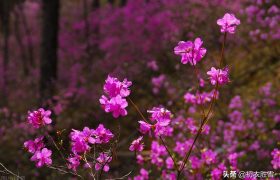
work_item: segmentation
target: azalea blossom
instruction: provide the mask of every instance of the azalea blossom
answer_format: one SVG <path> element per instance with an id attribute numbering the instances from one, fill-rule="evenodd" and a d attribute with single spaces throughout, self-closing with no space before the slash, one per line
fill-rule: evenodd
<path id="1" fill-rule="evenodd" d="M 106 96 L 102 96 L 99 100 L 103 108 L 107 113 L 111 112 L 113 115 L 113 117 L 118 118 L 120 116 L 126 116 L 127 114 L 127 113 L 126 109 L 125 109 L 128 105 L 127 101 L 119 95 L 117 95 L 117 96 L 110 99 L 106 99 L 108 98 Z"/>
<path id="2" fill-rule="evenodd" d="M 31 161 L 35 161 L 36 162 L 36 166 L 38 167 L 42 167 L 42 166 L 46 165 L 48 166 L 52 164 L 52 158 L 51 160 L 52 151 L 46 148 L 44 148 L 40 151 L 35 152 L 35 154 L 31 157 Z"/>
<path id="3" fill-rule="evenodd" d="M 174 49 L 174 53 L 181 56 L 181 63 L 184 64 L 190 63 L 190 64 L 194 66 L 195 65 L 205 56 L 207 50 L 206 49 L 202 47 L 203 42 L 200 38 L 196 38 L 194 42 L 190 41 L 184 42 L 186 41 L 180 41 L 176 47 Z"/>
<path id="4" fill-rule="evenodd" d="M 100 144 L 104 143 L 108 143 L 114 136 L 112 132 L 109 130 L 105 128 L 103 124 L 99 124 L 98 128 L 95 131 L 94 129 L 93 135 L 95 138 L 94 143 Z"/>
<path id="5" fill-rule="evenodd" d="M 129 96 L 130 92 L 129 88 L 132 84 L 132 82 L 127 80 L 128 79 L 124 79 L 122 82 L 118 80 L 118 79 L 114 77 L 108 76 L 106 80 L 105 81 L 104 88 L 103 86 L 104 91 L 110 98 L 115 97 L 118 95 L 122 96 L 120 97 L 125 97 Z"/>
<path id="6" fill-rule="evenodd" d="M 78 166 L 80 165 L 81 156 L 80 156 L 76 154 L 75 154 L 71 156 L 66 160 L 70 163 L 68 163 L 68 168 L 74 170 L 72 171 L 76 171 Z"/>
<path id="7" fill-rule="evenodd" d="M 240 20 L 236 18 L 234 14 L 232 14 L 226 13 L 223 17 L 223 18 L 217 20 L 217 23 L 220 27 L 221 25 L 221 32 L 223 33 L 227 32 L 233 34 L 234 34 L 237 26 L 238 25 L 240 24 Z"/>
<path id="8" fill-rule="evenodd" d="M 28 113 L 28 120 L 29 124 L 31 124 L 34 128 L 38 128 L 45 125 L 50 124 L 51 124 L 52 121 L 50 117 L 51 113 L 51 111 L 49 110 L 45 110 L 42 108 L 39 109 L 35 111 L 29 112 Z"/>
<path id="9" fill-rule="evenodd" d="M 213 67 L 212 67 L 210 71 L 207 72 L 207 74 L 209 77 L 211 84 L 214 85 L 218 84 L 221 85 L 225 84 L 229 82 L 229 77 L 228 77 L 229 75 L 228 70 L 229 72 L 228 68 L 222 69 L 217 69 Z"/>
<path id="10" fill-rule="evenodd" d="M 209 149 L 210 150 L 203 150 L 203 151 L 201 155 L 201 159 L 205 161 L 205 163 L 209 165 L 215 163 L 216 161 L 216 159 L 217 153 Z"/>
<path id="11" fill-rule="evenodd" d="M 118 80 L 118 79 L 114 77 L 108 76 L 106 80 L 103 88 L 106 95 L 102 95 L 99 101 L 102 107 L 107 113 L 111 112 L 113 115 L 113 117 L 117 118 L 120 116 L 126 116 L 127 112 L 125 108 L 128 106 L 127 100 L 125 98 L 130 95 L 130 90 L 129 88 L 132 84 L 132 82 L 125 79 L 122 82 Z"/>
<path id="12" fill-rule="evenodd" d="M 132 142 L 129 148 L 130 151 L 135 151 L 139 152 L 143 151 L 144 147 L 143 141 L 142 143 L 143 138 L 141 135 L 140 137 Z"/>
<path id="13" fill-rule="evenodd" d="M 34 140 L 29 140 L 25 142 L 24 143 L 24 147 L 31 153 L 35 153 L 36 151 L 40 151 L 44 146 L 45 148 L 45 145 L 43 141 L 44 136 L 41 136 L 37 138 L 33 141 Z"/>
<path id="14" fill-rule="evenodd" d="M 108 172 L 110 168 L 108 164 L 109 164 L 110 161 L 111 163 L 112 157 L 108 156 L 108 154 L 104 153 L 100 153 L 98 158 L 96 160 L 95 169 L 98 170 L 102 169 L 103 171 Z"/>

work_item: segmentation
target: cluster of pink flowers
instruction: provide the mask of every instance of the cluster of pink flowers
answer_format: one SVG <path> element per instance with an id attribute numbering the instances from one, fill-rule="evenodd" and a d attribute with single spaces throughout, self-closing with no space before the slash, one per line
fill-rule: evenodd
<path id="1" fill-rule="evenodd" d="M 142 120 L 140 121 L 138 121 L 140 125 L 140 127 L 139 131 L 143 134 L 151 133 L 153 132 L 156 137 L 161 136 L 171 136 L 173 131 L 173 129 L 170 125 L 171 117 L 171 112 L 168 110 L 164 108 L 160 107 L 154 107 L 153 109 L 148 111 L 151 115 L 150 119 L 152 123 L 146 122 Z"/>
<path id="2" fill-rule="evenodd" d="M 43 141 L 44 136 L 40 136 L 33 141 L 34 140 L 29 140 L 25 142 L 24 141 L 24 146 L 29 152 L 33 154 L 32 158 L 31 156 L 31 161 L 35 161 L 37 167 L 41 167 L 46 164 L 48 166 L 52 164 L 52 158 L 51 160 L 52 151 L 47 149 L 48 148 L 44 148 L 45 146 L 44 142 Z"/>
<path id="3" fill-rule="evenodd" d="M 189 104 L 197 105 L 204 104 L 210 102 L 213 98 L 217 99 L 218 97 L 218 91 L 216 91 L 216 94 L 214 89 L 213 91 L 209 92 L 201 92 L 203 93 L 196 92 L 196 94 L 193 94 L 188 92 L 184 95 L 184 99 L 186 103 L 191 103 Z M 215 95 L 215 98 L 214 96 Z"/>
<path id="4" fill-rule="evenodd" d="M 205 56 L 207 50 L 206 49 L 202 47 L 203 42 L 200 38 L 196 38 L 194 42 L 189 41 L 185 42 L 186 41 L 180 41 L 176 47 L 174 49 L 174 53 L 181 56 L 181 61 L 184 65 L 185 64 L 189 63 L 194 66 L 195 65 Z"/>
<path id="5" fill-rule="evenodd" d="M 114 136 L 111 131 L 105 128 L 103 124 L 99 124 L 99 126 L 95 129 L 91 129 L 87 127 L 84 128 L 83 131 L 73 130 L 70 135 L 71 142 L 71 146 L 72 154 L 68 159 L 69 165 L 68 163 L 68 168 L 74 170 L 75 172 L 77 168 L 80 164 L 80 160 L 82 159 L 82 155 L 86 154 L 87 153 L 91 150 L 91 145 L 98 144 L 105 144 L 109 142 Z M 97 164 L 102 164 L 105 157 L 106 155 L 106 157 L 108 156 L 104 153 L 100 153 L 100 157 L 98 158 L 95 166 L 96 170 L 100 170 L 100 166 L 98 165 Z M 110 170 L 108 165 L 104 166 L 104 171 Z M 86 166 L 90 166 L 90 164 L 86 162 Z M 106 164 L 110 162 L 109 160 Z"/>
<path id="6" fill-rule="evenodd" d="M 31 124 L 34 128 L 38 128 L 44 126 L 48 124 L 51 124 L 52 121 L 50 117 L 51 113 L 51 111 L 49 110 L 45 110 L 42 108 L 39 109 L 35 111 L 29 112 L 28 113 L 28 120 L 29 124 Z"/>
<path id="7" fill-rule="evenodd" d="M 39 136 L 41 137 L 38 137 L 34 140 L 29 140 L 25 142 L 24 141 L 24 146 L 28 151 L 34 155 L 31 157 L 31 161 L 35 161 L 37 167 L 41 167 L 45 165 L 49 166 L 50 165 L 52 164 L 52 158 L 51 160 L 52 151 L 46 148 L 44 142 L 43 143 L 44 136 Z M 45 109 L 41 108 L 35 111 L 29 112 L 28 113 L 28 118 L 27 116 L 28 123 L 32 125 L 33 127 L 37 129 L 46 125 L 51 124 L 52 121 L 50 117 L 52 111 L 48 110 L 43 110 Z"/>
<path id="8" fill-rule="evenodd" d="M 74 154 L 81 153 L 85 153 L 85 152 L 90 150 L 90 144 L 104 144 L 109 142 L 114 136 L 111 132 L 111 131 L 105 128 L 103 124 L 99 124 L 98 128 L 96 129 L 90 129 L 87 127 L 84 128 L 83 131 L 73 130 L 70 135 L 70 138 L 72 142 L 71 144 L 72 146 L 72 151 Z"/>
<path id="9" fill-rule="evenodd" d="M 113 117 L 117 118 L 120 116 L 126 116 L 127 112 L 125 108 L 128 106 L 127 100 L 125 98 L 130 95 L 130 91 L 129 88 L 132 84 L 131 82 L 126 79 L 125 79 L 121 82 L 116 78 L 109 76 L 108 76 L 105 82 L 103 89 L 107 96 L 103 95 L 101 97 L 99 100 L 105 112 L 111 112 L 113 115 Z"/>
<path id="10" fill-rule="evenodd" d="M 246 24 L 251 25 L 249 34 L 251 38 L 249 39 L 254 41 L 263 40 L 279 40 L 280 38 L 280 27 L 279 23 L 280 19 L 279 12 L 280 14 L 280 8 L 278 4 L 273 1 L 267 1 L 269 0 L 263 1 L 257 0 L 253 1 L 246 1 L 246 8 L 240 12 L 246 15 Z"/>

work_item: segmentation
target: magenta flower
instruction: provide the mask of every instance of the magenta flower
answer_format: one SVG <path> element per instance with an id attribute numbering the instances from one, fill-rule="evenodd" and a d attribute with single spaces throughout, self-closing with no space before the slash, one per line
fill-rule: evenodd
<path id="1" fill-rule="evenodd" d="M 89 150 L 90 148 L 89 144 L 88 143 L 94 144 L 95 143 L 95 139 L 92 136 L 94 132 L 94 130 L 87 127 L 86 127 L 81 131 L 75 130 L 73 129 L 70 135 L 70 138 L 72 142 L 71 144 L 72 148 L 72 152 L 75 153 L 83 153 Z"/>
<path id="2" fill-rule="evenodd" d="M 213 97 L 214 93 L 214 91 L 210 91 L 212 92 L 205 92 L 199 93 L 201 92 L 196 92 L 196 94 L 192 94 L 188 92 L 184 95 L 185 102 L 188 103 L 195 105 L 198 105 L 207 103 L 211 101 Z M 216 93 L 216 98 L 218 98 L 218 93 Z"/>
<path id="3" fill-rule="evenodd" d="M 137 161 L 138 164 L 143 165 L 144 163 L 144 157 L 142 155 L 138 154 L 136 157 Z"/>
<path id="4" fill-rule="evenodd" d="M 146 112 L 151 113 L 151 118 L 149 118 L 153 121 L 159 121 L 169 119 L 171 119 L 171 112 L 168 110 L 164 108 L 160 107 L 153 107 L 152 110 L 149 110 Z"/>
<path id="5" fill-rule="evenodd" d="M 168 119 L 163 119 L 165 120 L 157 121 L 158 122 L 154 125 L 155 129 L 154 130 L 155 136 L 170 136 L 170 130 L 172 134 L 173 129 L 170 126 L 169 128 L 170 122 L 172 120 Z"/>
<path id="6" fill-rule="evenodd" d="M 138 121 L 140 125 L 140 129 L 139 130 L 142 134 L 146 134 L 147 133 L 151 130 L 152 126 L 151 124 L 147 123 L 144 121 Z"/>
<path id="7" fill-rule="evenodd" d="M 189 139 L 191 140 L 186 140 L 185 142 L 181 142 L 177 141 L 176 144 L 175 148 L 174 146 L 174 151 L 178 153 L 180 156 L 184 157 L 184 156 L 187 152 L 191 146 L 191 144 L 193 140 Z"/>
<path id="8" fill-rule="evenodd" d="M 165 162 L 166 162 L 166 165 L 167 169 L 172 169 L 174 167 L 174 163 L 171 157 L 168 157 Z"/>
<path id="9" fill-rule="evenodd" d="M 134 151 L 137 152 L 135 151 L 139 152 L 143 151 L 144 147 L 143 141 L 142 143 L 143 138 L 141 135 L 140 137 L 132 142 L 129 148 L 130 151 Z"/>
<path id="10" fill-rule="evenodd" d="M 98 128 L 95 130 L 94 130 L 93 134 L 95 138 L 94 143 L 100 144 L 107 143 L 111 140 L 114 136 L 111 131 L 103 127 L 105 126 L 103 124 L 99 124 Z"/>
<path id="11" fill-rule="evenodd" d="M 207 72 L 207 75 L 209 75 L 209 78 L 212 85 L 216 85 L 217 84 L 221 85 L 225 84 L 229 82 L 228 72 L 228 68 L 223 69 L 225 70 L 219 69 L 215 69 L 217 68 L 212 67 L 210 71 Z"/>
<path id="12" fill-rule="evenodd" d="M 51 160 L 52 151 L 47 149 L 48 148 L 44 148 L 40 151 L 35 152 L 35 154 L 31 157 L 31 161 L 36 161 L 36 165 L 37 167 L 41 167 L 46 164 L 48 166 L 52 164 L 52 158 Z"/>
<path id="13" fill-rule="evenodd" d="M 130 92 L 129 88 L 132 84 L 132 82 L 125 79 L 121 82 L 116 78 L 108 76 L 108 77 L 105 82 L 104 88 L 104 92 L 110 97 L 108 98 L 104 95 L 103 94 L 99 100 L 99 101 L 102 107 L 107 113 L 111 112 L 113 115 L 113 117 L 117 118 L 120 116 L 125 116 L 128 114 L 125 108 L 129 105 L 128 104 L 125 98 L 125 97 L 129 96 Z"/>
<path id="14" fill-rule="evenodd" d="M 35 153 L 36 151 L 40 151 L 44 146 L 45 148 L 45 145 L 43 141 L 44 136 L 41 136 L 37 138 L 33 141 L 34 140 L 29 140 L 25 142 L 24 143 L 24 147 L 31 153 Z"/>
<path id="15" fill-rule="evenodd" d="M 148 110 L 148 113 L 151 113 L 151 117 L 150 120 L 156 123 L 151 124 L 143 121 L 138 121 L 140 125 L 140 129 L 139 129 L 142 134 L 146 134 L 147 133 L 151 131 L 149 130 L 153 130 L 155 136 L 162 136 L 160 135 L 167 136 L 171 136 L 173 131 L 173 128 L 168 125 L 170 125 L 171 117 L 171 112 L 168 110 L 164 108 L 154 107 L 152 110 Z"/>
<path id="16" fill-rule="evenodd" d="M 201 159 L 204 160 L 207 165 L 209 165 L 216 162 L 216 159 L 217 153 L 211 150 L 204 150 L 201 155 Z"/>
<path id="17" fill-rule="evenodd" d="M 105 81 L 105 84 L 103 88 L 105 93 L 107 93 L 110 98 L 115 97 L 118 95 L 122 96 L 120 97 L 125 97 L 129 96 L 130 92 L 129 88 L 132 84 L 132 82 L 127 80 L 128 79 L 124 79 L 123 82 L 120 81 L 116 78 L 110 76 L 109 75 Z"/>
<path id="18" fill-rule="evenodd" d="M 127 114 L 127 113 L 126 109 L 125 109 L 128 105 L 127 101 L 119 95 L 116 95 L 118 96 L 112 98 L 109 100 L 104 96 L 101 97 L 100 100 L 99 100 L 103 108 L 107 113 L 112 112 L 113 116 L 113 117 L 118 118 L 120 116 L 126 116 Z"/>
<path id="19" fill-rule="evenodd" d="M 238 109 L 243 107 L 242 101 L 240 96 L 235 96 L 235 97 L 231 99 L 229 106 L 230 109 Z"/>
<path id="20" fill-rule="evenodd" d="M 95 169 L 98 170 L 102 169 L 103 171 L 108 172 L 109 170 L 110 169 L 108 164 L 109 164 L 110 161 L 111 163 L 112 157 L 109 156 L 105 153 L 100 153 L 98 158 L 96 160 Z"/>
<path id="21" fill-rule="evenodd" d="M 148 180 L 149 178 L 149 173 L 146 169 L 142 168 L 140 170 L 140 174 L 134 177 L 133 180 Z"/>
<path id="22" fill-rule="evenodd" d="M 188 41 L 187 42 L 181 41 L 178 44 L 174 49 L 174 53 L 177 55 L 181 55 L 181 63 L 184 64 L 190 63 L 192 65 L 196 65 L 205 55 L 207 50 L 206 49 L 202 47 L 203 42 L 200 38 L 196 38 L 194 42 Z"/>
<path id="23" fill-rule="evenodd" d="M 199 158 L 195 156 L 191 156 L 189 160 L 191 164 L 192 169 L 200 169 L 203 163 L 202 162 Z"/>
<path id="24" fill-rule="evenodd" d="M 225 168 L 224 164 L 220 164 L 217 168 L 214 168 L 211 172 L 211 176 L 213 180 L 220 180 L 222 176 L 224 171 L 226 171 L 226 166 Z"/>
<path id="25" fill-rule="evenodd" d="M 156 165 L 160 167 L 164 165 L 163 155 L 164 156 L 168 155 L 167 154 L 167 152 L 164 146 L 159 144 L 158 142 L 154 141 L 153 141 L 151 145 L 151 151 L 150 153 L 151 163 Z"/>
<path id="26" fill-rule="evenodd" d="M 236 153 L 232 153 L 231 155 L 230 153 L 228 157 L 230 165 L 235 169 L 237 169 L 237 165 L 238 161 L 237 163 L 238 154 Z"/>
<path id="27" fill-rule="evenodd" d="M 68 168 L 74 170 L 72 171 L 76 171 L 78 166 L 80 165 L 81 156 L 80 156 L 76 154 L 75 154 L 71 156 L 67 159 L 68 163 L 69 161 Z"/>
<path id="28" fill-rule="evenodd" d="M 276 148 L 271 152 L 271 153 L 273 160 L 272 158 L 271 164 L 272 164 L 274 169 L 280 169 L 280 150 Z"/>
<path id="29" fill-rule="evenodd" d="M 227 32 L 233 34 L 235 33 L 236 26 L 240 24 L 240 20 L 236 18 L 234 14 L 232 14 L 226 13 L 223 17 L 223 18 L 217 20 L 217 23 L 220 27 L 221 25 L 221 31 L 222 33 Z"/>
<path id="30" fill-rule="evenodd" d="M 36 111 L 30 112 L 28 112 L 28 120 L 29 124 L 31 124 L 34 128 L 38 128 L 47 124 L 51 124 L 52 121 L 50 117 L 51 113 L 51 111 L 50 110 L 46 110 L 46 111 L 42 108 L 41 108 Z"/>
<path id="31" fill-rule="evenodd" d="M 145 134 L 148 133 L 152 128 L 154 131 L 155 136 L 162 136 L 160 135 L 167 136 L 171 136 L 173 131 L 173 128 L 171 127 L 169 127 L 170 121 L 169 119 L 164 119 L 160 121 L 157 121 L 154 125 L 147 123 L 143 121 L 138 121 L 140 125 L 140 129 L 139 129 L 142 134 Z"/>

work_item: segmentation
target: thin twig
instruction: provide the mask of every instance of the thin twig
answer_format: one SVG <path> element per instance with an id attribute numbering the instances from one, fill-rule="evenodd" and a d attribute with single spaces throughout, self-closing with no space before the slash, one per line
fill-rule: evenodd
<path id="1" fill-rule="evenodd" d="M 21 177 L 14 173 L 8 169 L 1 163 L 0 162 L 0 166 L 2 166 L 3 167 L 5 171 L 14 176 L 21 180 L 25 179 Z"/>
<path id="2" fill-rule="evenodd" d="M 104 179 L 107 180 L 120 180 L 124 179 L 129 176 L 132 172 L 131 170 L 130 172 L 121 177 L 117 178 L 109 179 Z"/>
<path id="3" fill-rule="evenodd" d="M 172 155 L 166 144 L 160 135 L 159 137 L 163 145 L 167 151 L 173 162 L 176 170 L 179 172 L 178 165 L 177 167 L 177 162 L 173 156 Z"/>
<path id="4" fill-rule="evenodd" d="M 146 119 L 139 109 L 137 105 L 133 102 L 131 98 L 128 97 L 129 100 L 139 114 L 142 118 L 144 121 L 148 123 L 147 119 Z"/>

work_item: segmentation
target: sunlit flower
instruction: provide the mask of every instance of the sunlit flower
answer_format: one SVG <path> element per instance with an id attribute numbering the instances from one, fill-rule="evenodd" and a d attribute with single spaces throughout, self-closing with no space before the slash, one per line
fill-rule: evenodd
<path id="1" fill-rule="evenodd" d="M 192 65 L 196 65 L 205 55 L 207 50 L 206 49 L 202 47 L 203 42 L 200 38 L 196 38 L 194 42 L 189 41 L 185 42 L 186 41 L 180 41 L 178 44 L 174 49 L 174 53 L 181 56 L 181 63 L 184 64 L 190 63 Z"/>

